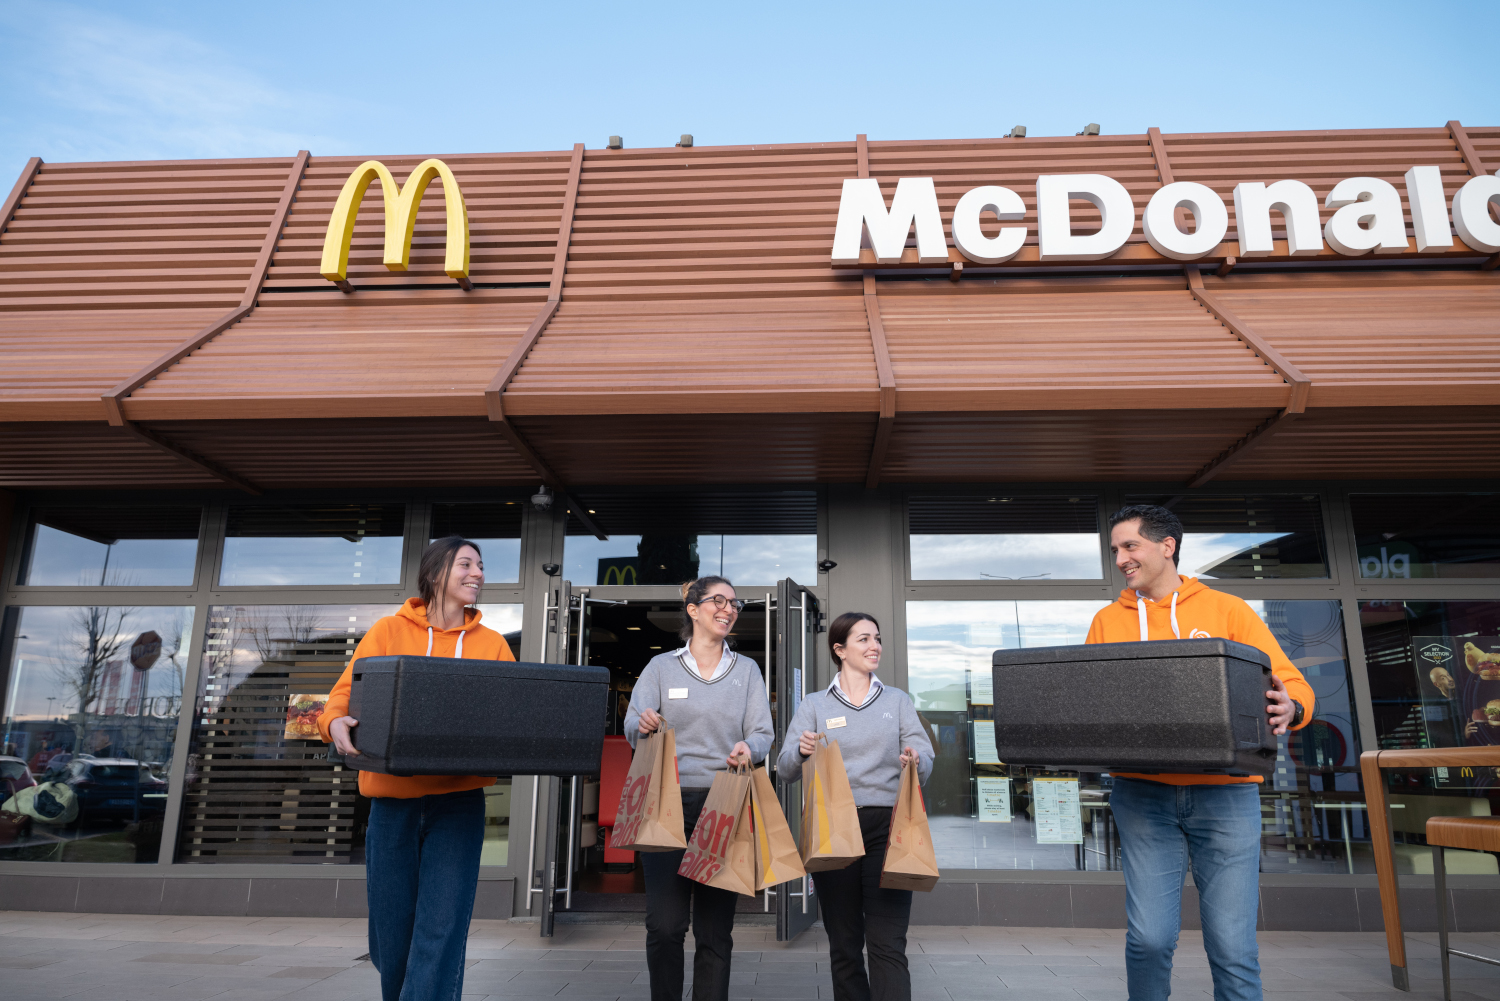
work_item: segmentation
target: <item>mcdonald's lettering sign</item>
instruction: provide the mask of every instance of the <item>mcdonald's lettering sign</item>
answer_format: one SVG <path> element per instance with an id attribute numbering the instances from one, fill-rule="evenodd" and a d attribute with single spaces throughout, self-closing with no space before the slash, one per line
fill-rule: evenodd
<path id="1" fill-rule="evenodd" d="M 390 170 L 378 161 L 367 161 L 357 167 L 345 182 L 336 202 L 327 228 L 320 268 L 321 277 L 336 282 L 345 282 L 355 220 L 367 188 L 378 177 L 384 201 L 385 231 L 383 263 L 390 271 L 406 271 L 409 265 L 416 215 L 426 188 L 436 177 L 441 179 L 445 202 L 447 231 L 444 269 L 446 274 L 462 282 L 467 280 L 470 263 L 470 234 L 466 206 L 457 182 L 450 168 L 438 159 L 427 159 L 417 165 L 399 189 Z"/>

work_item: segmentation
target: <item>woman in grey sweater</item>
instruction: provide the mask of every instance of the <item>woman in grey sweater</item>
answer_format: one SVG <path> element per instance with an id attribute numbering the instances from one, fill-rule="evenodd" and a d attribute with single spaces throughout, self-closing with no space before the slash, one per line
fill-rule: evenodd
<path id="1" fill-rule="evenodd" d="M 728 579 L 709 575 L 684 586 L 683 647 L 649 660 L 634 688 L 623 728 L 632 745 L 666 721 L 674 728 L 685 831 L 690 835 L 706 800 L 715 772 L 736 764 L 752 764 L 765 759 L 773 740 L 772 720 L 761 671 L 754 661 L 736 654 L 726 642 L 743 606 Z M 690 911 L 695 941 L 693 1001 L 728 1001 L 736 893 L 691 881 L 677 872 L 685 851 L 642 853 L 647 899 L 647 960 L 652 1001 L 683 1001 L 684 945 Z"/>
<path id="2" fill-rule="evenodd" d="M 829 689 L 806 696 L 792 719 L 777 767 L 784 782 L 800 777 L 802 764 L 812 753 L 820 731 L 839 743 L 859 817 L 866 854 L 843 869 L 812 873 L 828 938 L 835 1001 L 911 1001 L 911 984 L 905 949 L 913 891 L 880 888 L 892 810 L 895 805 L 903 766 L 915 765 L 920 783 L 929 778 L 935 752 L 907 693 L 883 684 L 875 677 L 882 651 L 878 622 L 866 613 L 848 612 L 835 619 L 827 631 L 833 663 L 840 667 Z M 862 954 L 867 948 L 869 959 L 868 974 Z"/>

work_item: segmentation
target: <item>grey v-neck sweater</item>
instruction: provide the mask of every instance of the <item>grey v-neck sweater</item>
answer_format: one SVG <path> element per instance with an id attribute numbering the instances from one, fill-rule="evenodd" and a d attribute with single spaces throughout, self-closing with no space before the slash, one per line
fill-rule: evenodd
<path id="1" fill-rule="evenodd" d="M 930 776 L 934 758 L 932 745 L 908 694 L 887 684 L 876 697 L 857 708 L 830 689 L 805 696 L 788 728 L 777 767 L 780 780 L 785 783 L 800 781 L 804 759 L 800 752 L 799 739 L 803 731 L 826 733 L 831 740 L 838 740 L 856 807 L 894 807 L 900 784 L 900 755 L 903 747 L 910 746 L 918 753 L 918 781 L 924 784 Z"/>
<path id="2" fill-rule="evenodd" d="M 658 712 L 674 727 L 680 784 L 685 788 L 709 788 L 715 772 L 728 768 L 726 761 L 736 742 L 745 741 L 755 764 L 765 759 L 774 737 L 768 699 L 760 669 L 752 659 L 735 654 L 735 662 L 723 675 L 711 682 L 704 680 L 688 654 L 687 664 L 675 653 L 662 653 L 649 661 L 635 685 L 624 723 L 625 734 L 633 748 L 639 739 L 639 719 L 643 709 L 650 708 Z"/>

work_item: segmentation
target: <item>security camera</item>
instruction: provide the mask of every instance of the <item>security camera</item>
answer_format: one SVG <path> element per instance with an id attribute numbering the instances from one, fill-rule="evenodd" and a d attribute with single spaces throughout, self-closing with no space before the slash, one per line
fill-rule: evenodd
<path id="1" fill-rule="evenodd" d="M 829 559 L 825 559 L 816 564 L 820 573 L 827 573 L 838 565 L 836 562 Z"/>
<path id="2" fill-rule="evenodd" d="M 547 563 L 542 566 L 544 573 L 549 577 L 557 576 L 560 572 L 561 568 L 559 564 L 553 563 Z"/>
<path id="3" fill-rule="evenodd" d="M 539 487 L 538 492 L 531 497 L 531 502 L 537 511 L 545 511 L 549 509 L 553 502 L 553 495 L 551 491 L 547 486 L 544 485 Z"/>

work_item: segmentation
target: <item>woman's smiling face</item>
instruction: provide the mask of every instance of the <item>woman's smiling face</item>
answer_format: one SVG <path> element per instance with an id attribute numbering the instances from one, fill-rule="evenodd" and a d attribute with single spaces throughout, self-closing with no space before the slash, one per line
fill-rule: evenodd
<path id="1" fill-rule="evenodd" d="M 694 622 L 694 637 L 722 640 L 730 634 L 740 613 L 731 602 L 737 597 L 733 587 L 726 583 L 716 583 L 710 587 L 700 603 L 687 605 L 685 609 Z M 713 600 L 715 596 L 723 598 L 723 607 L 718 607 Z"/>

